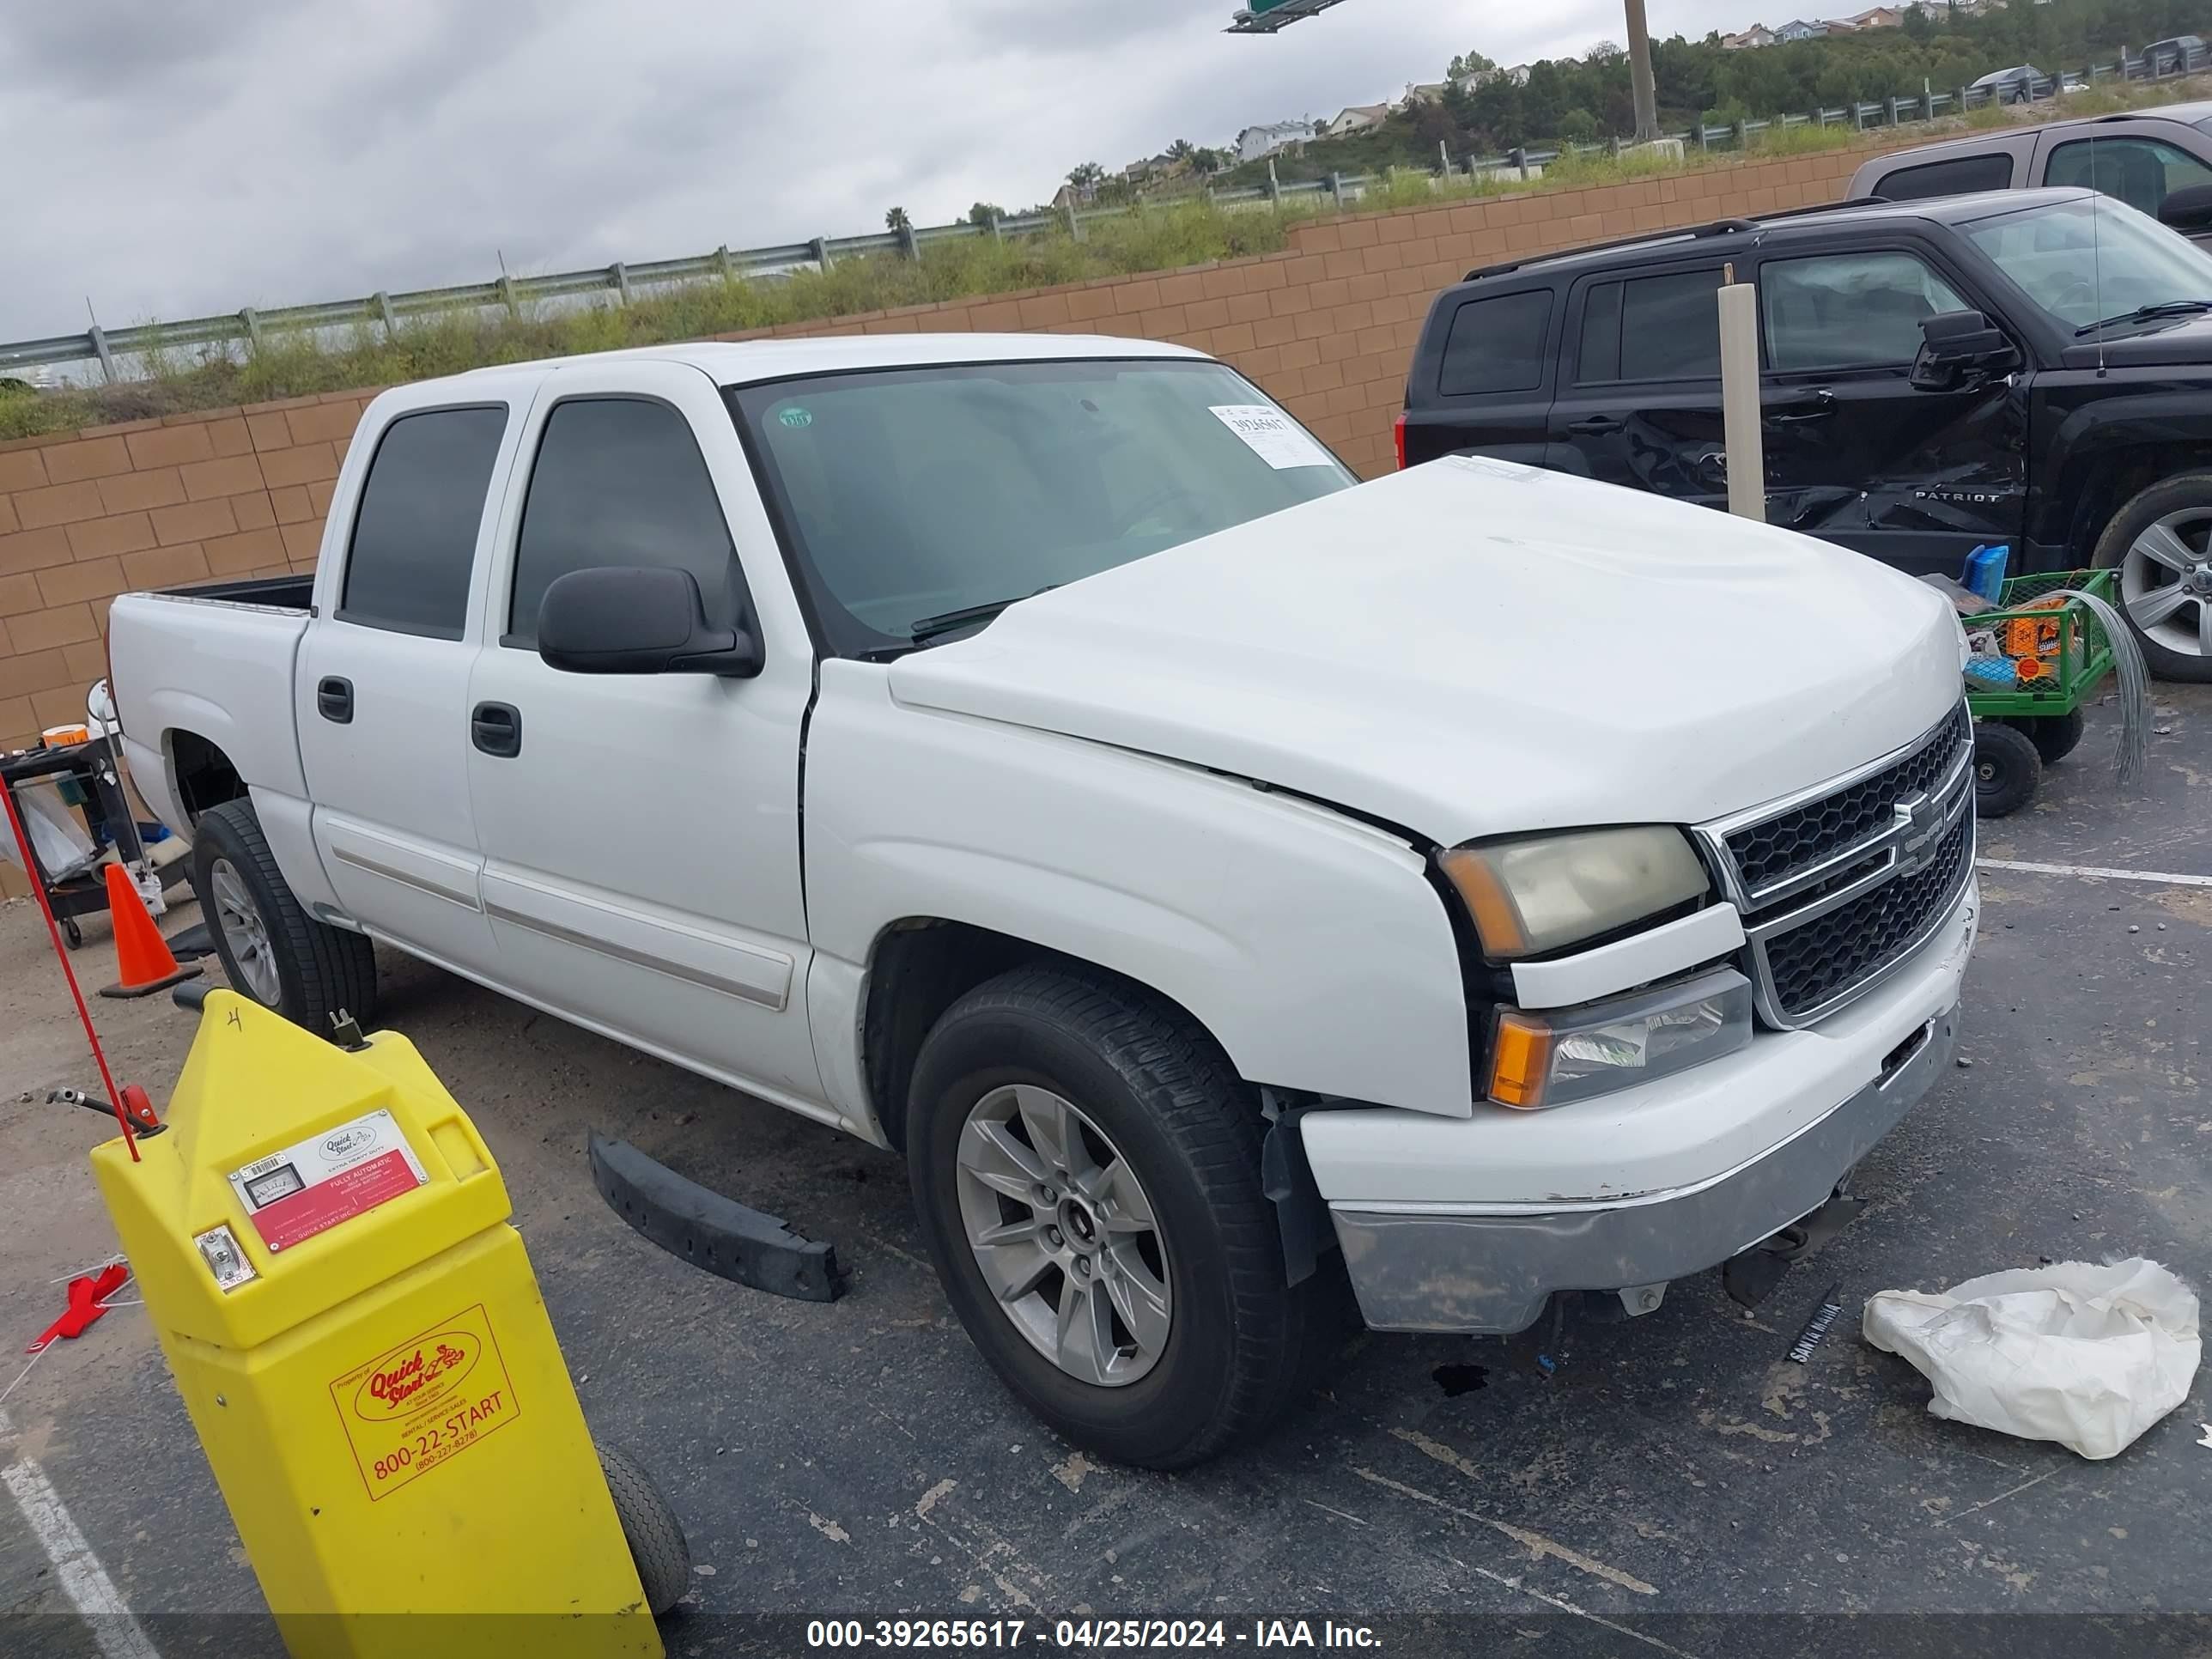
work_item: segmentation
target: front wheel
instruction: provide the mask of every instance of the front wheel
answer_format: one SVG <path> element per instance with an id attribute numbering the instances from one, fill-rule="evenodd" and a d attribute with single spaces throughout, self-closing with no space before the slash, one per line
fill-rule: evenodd
<path id="1" fill-rule="evenodd" d="M 2197 472 L 2171 477 L 2141 492 L 2120 507 L 2098 541 L 2092 560 L 2096 568 L 2118 569 L 2120 608 L 2142 647 L 2149 669 L 2160 679 L 2212 682 L 2212 472 Z"/>
<path id="2" fill-rule="evenodd" d="M 2012 726 L 1986 720 L 1975 725 L 1976 811 L 1979 818 L 2005 817 L 2027 803 L 2039 787 L 2042 763 L 2035 744 L 2027 735 Z"/>
<path id="3" fill-rule="evenodd" d="M 365 936 L 330 927 L 307 912 L 283 879 L 249 799 L 235 799 L 211 807 L 193 825 L 192 885 L 231 988 L 319 1036 L 329 1036 L 331 1016 L 343 1009 L 366 1029 L 374 1018 L 377 975 L 371 943 Z"/>
<path id="4" fill-rule="evenodd" d="M 1261 1185 L 1261 1122 L 1256 1103 L 1211 1038 L 1177 1012 L 1105 975 L 1038 967 L 1015 969 L 966 994 L 943 1016 L 921 1049 L 911 1088 L 908 1135 L 912 1188 L 928 1246 L 948 1297 L 984 1358 L 1029 1407 L 1071 1442 L 1119 1462 L 1164 1470 L 1189 1467 L 1259 1431 L 1283 1409 L 1305 1377 L 1305 1359 L 1322 1340 L 1322 1279 L 1287 1285 L 1276 1218 Z"/>

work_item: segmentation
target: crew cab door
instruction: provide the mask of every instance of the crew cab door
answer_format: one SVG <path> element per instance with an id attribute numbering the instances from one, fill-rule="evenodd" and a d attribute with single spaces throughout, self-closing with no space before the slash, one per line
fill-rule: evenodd
<path id="1" fill-rule="evenodd" d="M 690 365 L 631 361 L 562 367 L 547 378 L 531 411 L 499 523 L 483 615 L 483 647 L 469 682 L 466 764 L 488 914 L 507 986 L 578 1023 L 806 1111 L 820 1091 L 802 994 L 809 953 L 799 880 L 799 736 L 812 685 L 812 653 L 728 411 L 711 379 Z M 536 615 L 546 586 L 568 571 L 602 566 L 673 566 L 692 571 L 716 623 L 745 622 L 763 641 L 763 672 L 747 680 L 698 673 L 580 674 L 553 670 L 537 654 Z"/>
<path id="2" fill-rule="evenodd" d="M 399 409 L 388 421 L 358 433 L 333 505 L 324 562 L 337 568 L 318 589 L 325 611 L 309 623 L 301 649 L 295 715 L 317 853 L 343 910 L 369 930 L 417 954 L 477 975 L 489 973 L 495 951 L 477 889 L 480 860 L 471 820 L 464 708 L 477 646 L 485 563 L 477 553 L 490 534 L 489 489 L 511 457 L 520 414 L 503 400 Z"/>
<path id="3" fill-rule="evenodd" d="M 1916 389 L 1909 379 L 1925 316 L 1978 307 L 1959 279 L 1933 264 L 1923 251 L 1901 245 L 1765 258 L 1759 267 L 1763 362 L 1762 417 L 1768 521 L 1839 543 L 1911 573 L 1957 574 L 1964 555 L 1978 544 L 2018 541 L 2025 526 L 2026 400 L 2010 380 L 1953 392 Z"/>
<path id="4" fill-rule="evenodd" d="M 1571 294 L 1559 388 L 1551 407 L 1546 466 L 1717 507 L 1726 506 L 1727 475 L 1723 428 L 1717 293 L 1723 267 L 1717 262 L 1632 276 L 1600 274 L 1580 281 Z"/>

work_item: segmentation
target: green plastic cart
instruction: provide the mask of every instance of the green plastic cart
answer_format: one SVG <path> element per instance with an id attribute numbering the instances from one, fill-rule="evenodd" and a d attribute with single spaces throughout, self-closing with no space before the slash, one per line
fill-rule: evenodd
<path id="1" fill-rule="evenodd" d="M 2014 577 L 2003 582 L 2000 609 L 1960 617 L 1969 638 L 1992 633 L 2003 655 L 1986 660 L 2022 660 L 2019 647 L 2031 643 L 2042 672 L 2008 687 L 1978 685 L 1970 674 L 1967 702 L 1975 723 L 1977 811 L 1982 818 L 2000 817 L 2019 810 L 2035 796 L 2044 768 L 2072 752 L 2084 732 L 2084 706 L 2114 665 L 2113 651 L 2103 627 L 2086 607 L 2069 600 L 2055 607 L 2035 603 L 2061 591 L 2086 592 L 2117 606 L 2117 569 L 2100 569 Z"/>

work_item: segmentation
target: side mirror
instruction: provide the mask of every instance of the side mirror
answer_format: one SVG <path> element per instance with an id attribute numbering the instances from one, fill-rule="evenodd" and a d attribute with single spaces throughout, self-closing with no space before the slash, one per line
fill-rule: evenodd
<path id="1" fill-rule="evenodd" d="M 1966 389 L 2020 368 L 2021 355 L 2007 336 L 1980 311 L 1964 310 L 1929 315 L 1920 321 L 1923 341 L 1911 371 L 1910 384 L 1920 390 L 1945 391 Z"/>
<path id="2" fill-rule="evenodd" d="M 2160 204 L 2157 216 L 2161 223 L 2186 234 L 2212 231 L 2212 185 L 2197 185 L 2171 191 Z"/>
<path id="3" fill-rule="evenodd" d="M 690 572 L 675 568 L 618 567 L 572 571 L 550 584 L 541 601 L 538 618 L 538 648 L 542 659 L 553 668 L 571 672 L 604 674 L 702 673 L 749 678 L 760 673 L 764 659 L 757 639 L 744 629 L 714 629 L 708 622 L 699 584 Z"/>

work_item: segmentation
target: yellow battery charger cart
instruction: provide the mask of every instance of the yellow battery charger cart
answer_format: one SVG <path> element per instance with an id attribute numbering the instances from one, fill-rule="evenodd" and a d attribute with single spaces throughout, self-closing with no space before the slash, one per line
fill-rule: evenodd
<path id="1" fill-rule="evenodd" d="M 405 1038 L 387 1031 L 342 1048 L 234 994 L 210 991 L 162 1136 L 142 1140 L 133 1164 L 119 1139 L 94 1151 L 92 1165 L 178 1385 L 270 1608 L 295 1659 L 362 1659 L 529 1651 L 533 1657 L 662 1655 L 641 1565 L 663 1601 L 679 1596 L 689 1570 L 681 1533 L 635 1467 L 614 1455 L 604 1474 L 490 1153 L 469 1119 Z M 619 1516 L 609 1476 L 633 1510 Z"/>

